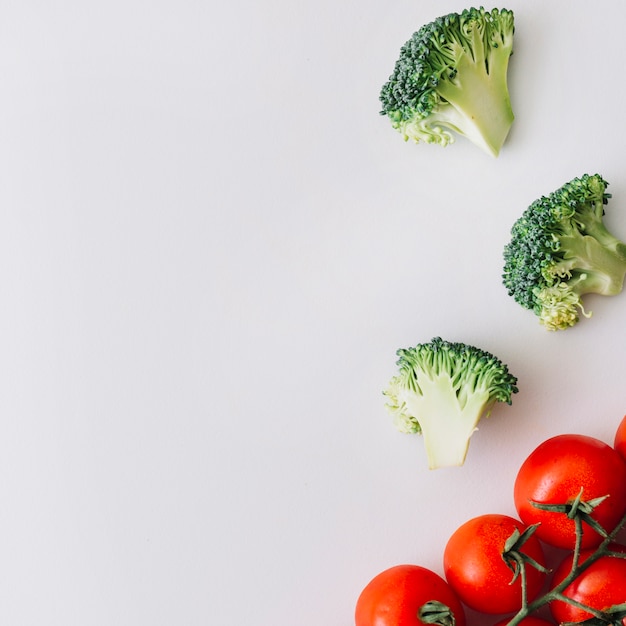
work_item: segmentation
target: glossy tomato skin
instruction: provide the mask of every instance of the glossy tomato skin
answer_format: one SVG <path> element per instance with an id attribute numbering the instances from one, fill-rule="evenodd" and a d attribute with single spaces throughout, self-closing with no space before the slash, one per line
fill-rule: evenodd
<path id="1" fill-rule="evenodd" d="M 541 523 L 535 534 L 549 545 L 572 550 L 575 544 L 575 523 L 562 513 L 539 510 L 530 501 L 547 504 L 565 504 L 575 500 L 582 488 L 584 500 L 589 500 L 610 494 L 608 498 L 596 507 L 593 516 L 608 532 L 615 527 L 626 510 L 626 462 L 611 446 L 597 439 L 582 435 L 566 434 L 551 438 L 539 445 L 522 464 L 514 483 L 514 501 L 520 519 L 527 525 Z M 587 525 L 583 524 L 582 548 L 598 546 L 603 538 Z"/>
<path id="2" fill-rule="evenodd" d="M 624 416 L 620 424 L 617 429 L 614 441 L 614 447 L 621 457 L 626 460 L 626 416 Z"/>
<path id="3" fill-rule="evenodd" d="M 614 605 L 626 602 L 626 559 L 607 556 L 603 556 L 585 570 L 563 591 L 564 595 L 591 608 L 602 610 Z M 550 611 L 557 622 L 580 622 L 593 616 L 589 612 L 562 601 L 552 601 L 550 605 Z M 555 570 L 552 582 L 552 587 L 557 586 L 568 574 L 571 570 L 573 555 L 567 555 Z M 581 552 L 580 558 L 582 562 L 595 551 L 591 549 Z M 626 552 L 626 547 L 614 545 L 612 549 L 616 552 Z M 621 623 L 626 626 L 626 617 Z"/>
<path id="4" fill-rule="evenodd" d="M 547 621 L 544 619 L 533 616 L 530 616 L 525 618 L 519 622 L 519 626 L 553 626 L 552 622 Z M 493 626 L 506 626 L 510 620 L 510 618 L 506 618 Z"/>
<path id="5" fill-rule="evenodd" d="M 502 514 L 485 514 L 467 521 L 456 530 L 448 541 L 444 550 L 444 573 L 447 581 L 464 604 L 477 611 L 489 614 L 501 614 L 518 611 L 521 607 L 521 576 L 512 584 L 513 573 L 502 558 L 506 541 L 517 530 L 521 534 L 525 529 L 524 525 L 518 520 Z M 547 575 L 532 567 L 527 567 L 527 587 L 529 600 L 533 600 L 541 590 Z M 545 567 L 545 558 L 540 542 L 532 535 L 520 550 Z"/>
<path id="6" fill-rule="evenodd" d="M 375 576 L 362 591 L 357 601 L 355 613 L 355 626 L 413 626 L 425 623 L 418 617 L 420 607 L 431 601 L 438 601 L 449 607 L 454 615 L 456 626 L 465 626 L 465 616 L 463 607 L 457 597 L 444 579 L 431 570 L 416 565 L 406 564 L 392 567 Z"/>

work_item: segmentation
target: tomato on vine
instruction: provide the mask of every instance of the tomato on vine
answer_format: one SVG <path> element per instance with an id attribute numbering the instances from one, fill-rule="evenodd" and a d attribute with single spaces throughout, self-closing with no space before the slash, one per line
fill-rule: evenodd
<path id="1" fill-rule="evenodd" d="M 527 525 L 539 524 L 535 535 L 548 544 L 561 548 L 572 549 L 576 541 L 576 523 L 573 518 L 574 509 L 579 513 L 583 531 L 581 547 L 588 548 L 599 545 L 602 540 L 601 534 L 592 528 L 595 523 L 609 533 L 618 524 L 626 509 L 626 461 L 609 445 L 597 439 L 583 435 L 565 434 L 551 438 L 541 444 L 529 455 L 520 468 L 514 484 L 514 501 L 520 519 Z M 563 510 L 549 509 L 553 505 L 560 505 Z"/>
<path id="2" fill-rule="evenodd" d="M 434 572 L 421 566 L 406 564 L 392 567 L 375 576 L 362 591 L 357 601 L 355 613 L 355 626 L 413 626 L 425 624 L 433 624 L 465 626 L 465 613 L 460 601 L 445 580 Z"/>
<path id="3" fill-rule="evenodd" d="M 502 614 L 517 611 L 522 607 L 522 579 L 526 579 L 527 600 L 533 600 L 540 592 L 546 577 L 544 552 L 539 541 L 533 534 L 534 530 L 527 528 L 518 520 L 502 514 L 485 514 L 467 521 L 452 534 L 444 550 L 444 572 L 446 579 L 461 601 L 474 610 L 490 614 Z"/>
<path id="4" fill-rule="evenodd" d="M 562 595 L 591 609 L 605 611 L 613 606 L 626 603 L 626 559 L 617 556 L 605 555 L 594 561 L 588 568 L 583 571 L 563 590 Z M 591 618 L 593 614 L 579 607 L 562 600 L 555 600 L 550 603 L 550 610 L 557 623 L 570 622 L 578 622 Z M 564 558 L 555 570 L 551 588 L 557 587 L 564 580 L 571 570 L 574 556 L 570 554 Z M 593 554 L 594 550 L 586 550 L 581 552 L 579 562 L 583 562 Z M 623 553 L 626 557 L 626 546 L 612 545 L 611 550 L 615 553 Z M 621 623 L 626 626 L 626 609 L 615 617 L 618 622 L 621 616 Z"/>

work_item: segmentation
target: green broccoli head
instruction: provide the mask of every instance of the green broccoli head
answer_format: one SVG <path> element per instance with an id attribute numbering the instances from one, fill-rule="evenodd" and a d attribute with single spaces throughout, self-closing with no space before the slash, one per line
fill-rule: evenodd
<path id="1" fill-rule="evenodd" d="M 606 203 L 610 197 L 606 190 L 608 184 L 599 174 L 591 175 L 586 174 L 567 183 L 556 191 L 533 202 L 512 227 L 510 242 L 504 247 L 504 263 L 503 282 L 509 293 L 520 305 L 535 312 L 541 322 L 548 330 L 562 330 L 574 326 L 582 315 L 589 317 L 591 313 L 585 312 L 582 299 L 585 294 L 616 295 L 622 291 L 626 269 L 626 245 L 609 232 L 603 221 Z"/>
<path id="2" fill-rule="evenodd" d="M 517 380 L 500 360 L 488 352 L 467 344 L 449 342 L 437 337 L 430 342 L 407 349 L 398 350 L 398 374 L 391 379 L 384 393 L 388 401 L 386 406 L 393 417 L 397 428 L 404 433 L 422 433 L 424 440 L 430 469 L 450 466 L 459 466 L 464 463 L 469 445 L 469 441 L 481 418 L 489 416 L 496 401 L 511 404 L 512 394 L 517 393 Z"/>
<path id="3" fill-rule="evenodd" d="M 513 51 L 514 13 L 506 9 L 486 11 L 481 7 L 468 9 L 459 14 L 453 13 L 439 18 L 419 29 L 402 47 L 393 73 L 381 89 L 382 115 L 387 115 L 393 127 L 406 139 L 445 146 L 454 141 L 452 131 L 467 138 L 489 154 L 497 156 L 508 134 L 514 118 L 511 106 L 507 80 L 509 59 Z"/>

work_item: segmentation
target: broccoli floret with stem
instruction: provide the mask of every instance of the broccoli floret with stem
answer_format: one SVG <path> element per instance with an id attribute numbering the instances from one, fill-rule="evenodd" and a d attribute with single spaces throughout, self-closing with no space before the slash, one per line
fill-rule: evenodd
<path id="1" fill-rule="evenodd" d="M 499 402 L 512 403 L 512 394 L 517 393 L 517 379 L 500 360 L 488 352 L 464 343 L 449 342 L 437 337 L 430 342 L 418 345 L 412 348 L 398 350 L 398 374 L 392 378 L 384 394 L 388 400 L 386 405 L 400 431 L 407 433 L 419 433 L 423 434 L 429 469 L 464 465 L 470 438 L 477 429 L 478 422 L 484 417 L 488 417 L 495 403 Z"/>
<path id="2" fill-rule="evenodd" d="M 554 192 L 533 202 L 511 228 L 511 241 L 504 247 L 504 263 L 503 282 L 510 296 L 523 307 L 533 311 L 547 330 L 565 330 L 578 323 L 581 315 L 589 318 L 592 314 L 584 310 L 582 297 L 587 294 L 616 295 L 622 291 L 626 272 L 626 245 L 609 232 L 604 223 L 605 207 L 611 195 L 606 192 L 608 184 L 599 174 L 586 174 L 567 183 Z"/>
<path id="3" fill-rule="evenodd" d="M 489 154 L 498 156 L 514 120 L 507 80 L 509 60 L 513 51 L 514 13 L 506 9 L 486 11 L 483 7 L 466 9 L 461 13 L 452 13 L 436 19 L 418 30 L 402 47 L 394 71 L 381 90 L 382 115 L 388 116 L 393 127 L 401 133 L 405 140 L 446 145 L 454 142 L 455 137 L 451 131 L 465 137 Z"/>

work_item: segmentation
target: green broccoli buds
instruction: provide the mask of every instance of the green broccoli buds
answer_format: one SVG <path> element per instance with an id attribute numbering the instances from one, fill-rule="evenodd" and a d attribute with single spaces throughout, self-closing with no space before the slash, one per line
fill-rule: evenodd
<path id="1" fill-rule="evenodd" d="M 508 134 L 514 118 L 511 106 L 507 80 L 509 59 L 513 51 L 514 13 L 506 9 L 486 11 L 481 7 L 468 9 L 459 14 L 453 13 L 439 18 L 419 29 L 403 46 L 393 72 L 381 90 L 382 115 L 388 116 L 393 127 L 403 135 L 404 139 L 445 146 L 455 141 L 455 133 L 465 137 L 490 155 L 497 156 Z"/>
<path id="2" fill-rule="evenodd" d="M 507 366 L 490 353 L 470 345 L 445 341 L 437 337 L 430 342 L 407 349 L 398 350 L 398 374 L 391 379 L 384 393 L 388 400 L 387 408 L 393 417 L 397 428 L 404 433 L 422 433 L 424 440 L 430 469 L 448 466 L 461 466 L 465 460 L 471 435 L 476 431 L 478 422 L 489 415 L 495 403 L 500 402 L 511 404 L 512 394 L 517 393 L 517 379 L 509 373 Z"/>
<path id="3" fill-rule="evenodd" d="M 608 184 L 600 175 L 586 174 L 567 183 L 556 191 L 533 202 L 512 227 L 510 242 L 504 247 L 504 262 L 503 283 L 509 294 L 523 307 L 533 311 L 547 330 L 564 330 L 578 323 L 581 315 L 590 317 L 583 307 L 583 296 L 587 294 L 616 295 L 622 291 L 626 270 L 626 245 L 609 232 L 603 221 L 606 205 L 611 195 L 605 192 Z"/>

